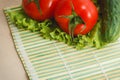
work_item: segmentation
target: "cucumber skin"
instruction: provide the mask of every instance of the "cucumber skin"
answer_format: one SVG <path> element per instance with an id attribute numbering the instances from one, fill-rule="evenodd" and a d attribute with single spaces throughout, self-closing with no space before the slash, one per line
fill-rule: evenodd
<path id="1" fill-rule="evenodd" d="M 103 40 L 106 42 L 113 42 L 117 40 L 118 40 L 118 39 L 120 36 L 120 0 L 99 0 L 100 5 L 100 9 L 102 16 L 102 24 L 101 22 L 102 31 L 101 32 L 103 33 L 101 33 L 103 37 Z"/>

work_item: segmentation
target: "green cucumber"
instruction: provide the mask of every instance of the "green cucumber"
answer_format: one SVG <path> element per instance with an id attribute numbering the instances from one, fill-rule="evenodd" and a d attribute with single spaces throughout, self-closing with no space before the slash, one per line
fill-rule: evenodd
<path id="1" fill-rule="evenodd" d="M 98 0 L 100 4 L 100 9 L 102 18 L 101 22 L 102 20 L 101 25 L 102 29 L 101 33 L 102 31 L 103 40 L 106 42 L 113 42 L 117 40 L 120 36 L 120 0 Z"/>

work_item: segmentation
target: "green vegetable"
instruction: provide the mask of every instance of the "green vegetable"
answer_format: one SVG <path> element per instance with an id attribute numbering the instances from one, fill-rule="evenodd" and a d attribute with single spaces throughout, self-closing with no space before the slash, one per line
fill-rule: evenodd
<path id="1" fill-rule="evenodd" d="M 101 31 L 102 33 L 101 34 L 103 35 L 103 39 L 104 41 L 110 43 L 108 42 L 113 42 L 117 40 L 120 36 L 120 0 L 99 0 L 100 6 L 100 11 L 102 15 L 102 21 L 101 25 L 102 29 Z"/>
<path id="2" fill-rule="evenodd" d="M 98 22 L 92 31 L 86 35 L 80 36 L 82 35 L 78 35 L 78 36 L 74 38 L 74 40 L 71 39 L 70 35 L 69 35 L 61 30 L 57 25 L 55 21 L 53 20 L 47 20 L 40 22 L 38 22 L 30 18 L 26 15 L 22 9 L 21 10 L 11 11 L 9 11 L 7 12 L 11 20 L 17 27 L 21 29 L 21 28 L 27 30 L 29 30 L 33 32 L 38 32 L 41 34 L 39 35 L 46 39 L 55 40 L 66 43 L 67 44 L 71 46 L 72 46 L 77 49 L 81 49 L 87 46 L 93 46 L 97 48 L 101 48 L 103 45 L 103 41 L 101 39 L 101 35 L 99 34 L 100 30 L 99 27 L 100 29 L 100 21 L 98 21 Z"/>

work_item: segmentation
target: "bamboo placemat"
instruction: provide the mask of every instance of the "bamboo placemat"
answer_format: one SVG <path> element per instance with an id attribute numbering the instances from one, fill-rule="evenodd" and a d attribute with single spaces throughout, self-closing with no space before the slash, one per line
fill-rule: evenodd
<path id="1" fill-rule="evenodd" d="M 8 8 L 3 11 L 5 12 L 12 35 L 15 45 L 16 49 L 21 60 L 22 61 L 26 71 L 27 72 L 30 79 L 31 80 L 120 80 L 120 40 L 114 43 L 112 43 L 108 45 L 104 48 L 99 50 L 95 48 L 89 47 L 87 47 L 81 50 L 77 50 L 61 42 L 47 40 L 42 38 L 39 33 L 35 32 L 33 33 L 29 31 L 24 31 L 26 30 L 19 29 L 11 22 L 7 13 L 9 11 L 19 10 L 19 8 Z"/>

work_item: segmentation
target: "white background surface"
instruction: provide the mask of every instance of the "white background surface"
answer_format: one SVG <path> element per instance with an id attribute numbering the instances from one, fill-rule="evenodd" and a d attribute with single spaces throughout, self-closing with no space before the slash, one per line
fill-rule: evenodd
<path id="1" fill-rule="evenodd" d="M 3 8 L 11 7 L 14 6 L 21 5 L 21 1 L 23 0 L 0 0 L 0 80 L 28 80 L 27 74 L 26 73 L 20 60 L 15 49 L 11 34 L 7 23 L 6 17 L 5 17 L 3 12 Z"/>

